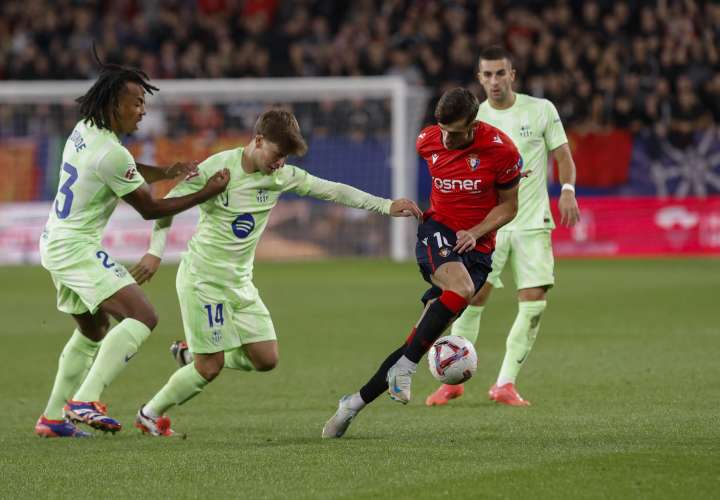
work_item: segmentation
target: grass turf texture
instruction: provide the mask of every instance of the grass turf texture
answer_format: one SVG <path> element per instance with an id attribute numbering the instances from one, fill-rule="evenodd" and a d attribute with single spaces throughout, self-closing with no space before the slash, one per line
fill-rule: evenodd
<path id="1" fill-rule="evenodd" d="M 154 439 L 142 436 L 131 425 L 139 404 L 149 399 L 175 369 L 167 346 L 182 333 L 174 286 L 174 267 L 163 267 L 146 291 L 160 313 L 160 325 L 126 370 L 103 395 L 111 414 L 126 424 L 122 433 L 85 440 L 39 439 L 31 431 L 46 402 L 59 353 L 73 329 L 72 321 L 55 310 L 51 278 L 38 267 L 0 268 L 3 366 L 0 382 L 3 416 L 0 438 L 0 497 L 65 497 L 368 498 L 713 498 L 720 488 L 720 428 L 717 422 L 720 396 L 719 329 L 717 319 L 719 260 L 615 260 L 611 261 L 561 261 L 535 349 L 519 378 L 519 389 L 534 405 L 526 409 L 495 406 L 485 396 L 500 366 L 506 334 L 516 313 L 512 289 L 498 290 L 486 310 L 478 342 L 479 368 L 462 399 L 442 408 L 425 408 L 424 397 L 436 387 L 423 361 L 413 386 L 414 399 L 406 408 L 383 397 L 361 413 L 343 440 L 322 441 L 319 432 L 343 393 L 356 390 L 402 340 L 419 314 L 418 298 L 424 286 L 414 266 L 368 261 L 257 265 L 256 283 L 273 316 L 280 339 L 281 363 L 275 371 L 261 374 L 226 371 L 200 396 L 171 412 L 174 429 L 188 438 Z"/>

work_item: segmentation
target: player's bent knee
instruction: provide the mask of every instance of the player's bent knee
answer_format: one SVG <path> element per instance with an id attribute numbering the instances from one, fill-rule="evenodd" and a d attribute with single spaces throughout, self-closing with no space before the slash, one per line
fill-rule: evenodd
<path id="1" fill-rule="evenodd" d="M 158 315 L 154 308 L 150 307 L 144 309 L 136 314 L 129 316 L 144 324 L 152 331 L 157 326 L 159 319 Z"/>
<path id="2" fill-rule="evenodd" d="M 201 364 L 195 363 L 195 367 L 198 372 L 205 380 L 209 382 L 215 379 L 221 373 L 223 366 L 222 364 L 212 363 L 203 363 Z"/>
<path id="3" fill-rule="evenodd" d="M 279 361 L 278 356 L 270 356 L 252 360 L 252 364 L 256 370 L 261 372 L 270 371 L 274 369 L 277 365 Z"/>
<path id="4" fill-rule="evenodd" d="M 448 289 L 463 298 L 466 302 L 470 302 L 473 297 L 475 293 L 474 285 L 471 281 L 467 283 L 458 283 Z"/>

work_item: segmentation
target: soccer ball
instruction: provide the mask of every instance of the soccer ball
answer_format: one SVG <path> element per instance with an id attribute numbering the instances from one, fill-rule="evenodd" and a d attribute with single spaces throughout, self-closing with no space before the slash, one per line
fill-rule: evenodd
<path id="1" fill-rule="evenodd" d="M 428 354 L 429 369 L 435 379 L 445 384 L 452 385 L 460 384 L 471 378 L 477 369 L 477 355 L 472 343 L 463 337 L 452 335 L 442 337 L 435 341 Z"/>

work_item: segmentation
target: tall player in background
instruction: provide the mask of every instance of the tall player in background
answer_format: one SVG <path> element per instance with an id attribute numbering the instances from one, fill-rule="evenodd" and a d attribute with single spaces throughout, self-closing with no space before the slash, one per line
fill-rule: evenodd
<path id="1" fill-rule="evenodd" d="M 491 272 L 486 283 L 453 325 L 451 334 L 463 336 L 473 342 L 477 339 L 482 313 L 493 287 L 503 287 L 499 276 L 509 262 L 518 292 L 518 312 L 507 339 L 505 356 L 496 382 L 489 391 L 489 398 L 499 403 L 517 406 L 530 405 L 518 393 L 515 386 L 516 379 L 534 344 L 546 304 L 547 291 L 554 285 L 554 262 L 551 244 L 551 232 L 554 226 L 550 209 L 547 186 L 548 153 L 551 153 L 557 164 L 562 189 L 558 204 L 562 225 L 573 226 L 579 219 L 579 210 L 575 195 L 575 167 L 561 121 L 556 109 L 550 101 L 516 93 L 511 89 L 516 76 L 510 53 L 495 45 L 484 50 L 480 55 L 478 78 L 488 98 L 480 106 L 477 118 L 502 130 L 510 137 L 519 149 L 524 161 L 523 178 L 519 191 L 519 211 L 514 220 L 498 231 Z M 463 394 L 463 386 L 444 385 L 426 399 L 426 405 L 442 405 Z"/>
<path id="2" fill-rule="evenodd" d="M 224 369 L 271 371 L 279 360 L 276 334 L 269 312 L 252 281 L 255 249 L 268 221 L 272 209 L 284 191 L 394 216 L 422 216 L 421 212 L 414 202 L 406 199 L 390 200 L 377 197 L 343 184 L 320 179 L 297 167 L 285 164 L 288 155 L 302 156 L 308 150 L 295 116 L 286 110 L 271 109 L 257 119 L 254 136 L 248 145 L 216 154 L 199 165 L 198 172 L 170 191 L 169 199 L 199 190 L 206 180 L 224 169 L 230 170 L 233 178 L 224 194 L 200 206 L 200 220 L 178 270 L 176 282 L 186 339 L 192 356 L 192 361 L 176 371 L 154 397 L 139 409 L 135 423 L 144 433 L 155 436 L 172 436 L 169 418 L 163 414 L 171 408 L 184 403 L 201 392 Z M 139 283 L 151 278 L 158 269 L 172 218 L 157 221 L 154 227 L 150 250 L 131 271 Z"/>
<path id="3" fill-rule="evenodd" d="M 435 111 L 436 125 L 425 128 L 420 134 L 416 143 L 417 151 L 427 163 L 432 179 L 431 204 L 417 233 L 416 257 L 422 276 L 432 286 L 421 298 L 426 307 L 419 321 L 404 344 L 387 357 L 378 370 L 359 391 L 340 400 L 338 410 L 324 425 L 322 438 L 338 438 L 343 435 L 357 413 L 387 389 L 392 399 L 405 404 L 410 400 L 412 376 L 420 359 L 483 285 L 491 268 L 495 231 L 512 220 L 517 211 L 519 182 L 522 159 L 512 142 L 504 133 L 492 126 L 476 120 L 479 104 L 477 98 L 466 89 L 457 88 L 448 91 L 440 98 Z"/>
<path id="4" fill-rule="evenodd" d="M 157 324 L 157 314 L 143 292 L 123 266 L 113 261 L 101 245 L 102 233 L 120 198 L 124 199 L 147 220 L 175 214 L 209 199 L 223 190 L 229 179 L 227 171 L 208 179 L 203 189 L 184 197 L 154 201 L 147 183 L 188 173 L 196 166 L 192 164 L 179 164 L 166 168 L 151 167 L 137 163 L 118 138 L 136 130 L 145 112 L 145 93 L 159 90 L 148 83 L 147 77 L 142 71 L 111 64 L 103 64 L 98 60 L 100 75 L 88 92 L 78 99 L 81 117 L 67 141 L 63 153 L 58 192 L 40 241 L 41 263 L 50 273 L 57 290 L 57 306 L 60 311 L 71 314 L 78 325 L 61 354 L 57 373 L 47 407 L 35 426 L 36 434 L 47 437 L 84 437 L 90 435 L 78 429 L 71 421 L 82 422 L 100 430 L 114 432 L 121 430 L 120 422 L 106 415 L 106 408 L 99 400 L 102 392 L 124 368 Z M 114 317 L 119 323 L 110 329 L 109 316 Z"/>

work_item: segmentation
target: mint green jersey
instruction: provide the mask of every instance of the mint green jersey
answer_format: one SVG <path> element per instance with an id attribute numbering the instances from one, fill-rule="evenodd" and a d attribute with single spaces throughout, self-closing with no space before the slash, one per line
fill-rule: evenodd
<path id="1" fill-rule="evenodd" d="M 488 100 L 484 101 L 480 106 L 477 118 L 498 128 L 507 134 L 515 144 L 523 159 L 523 172 L 532 172 L 520 181 L 519 194 L 519 207 L 517 215 L 511 222 L 501 228 L 500 231 L 517 230 L 551 229 L 555 227 L 550 210 L 547 182 L 549 152 L 568 142 L 560 117 L 554 105 L 548 100 L 517 93 L 515 103 L 510 108 L 501 110 L 492 108 Z"/>
<path id="2" fill-rule="evenodd" d="M 101 241 L 103 231 L 120 198 L 137 189 L 145 182 L 138 170 L 131 154 L 121 143 L 114 133 L 80 121 L 76 125 L 64 147 L 57 194 L 52 206 L 45 229 L 45 237 L 47 241 L 64 240 L 67 244 L 83 240 L 97 243 Z"/>
<path id="3" fill-rule="evenodd" d="M 268 221 L 271 210 L 277 203 L 281 193 L 289 191 L 304 196 L 309 195 L 320 199 L 333 200 L 357 208 L 363 208 L 388 214 L 391 201 L 376 197 L 341 184 L 322 180 L 295 166 L 287 165 L 267 176 L 259 172 L 249 174 L 242 169 L 241 161 L 244 147 L 214 154 L 199 165 L 197 175 L 191 176 L 179 184 L 169 193 L 168 197 L 182 196 L 200 190 L 211 176 L 224 168 L 229 169 L 231 178 L 224 192 L 200 205 L 200 216 L 196 230 L 188 245 L 188 250 L 183 256 L 183 261 L 197 282 L 230 283 L 234 286 L 251 281 L 256 247 Z M 153 240 L 157 240 L 164 224 L 162 220 L 154 227 Z M 162 251 L 153 251 L 154 241 L 149 252 L 161 255 Z"/>

